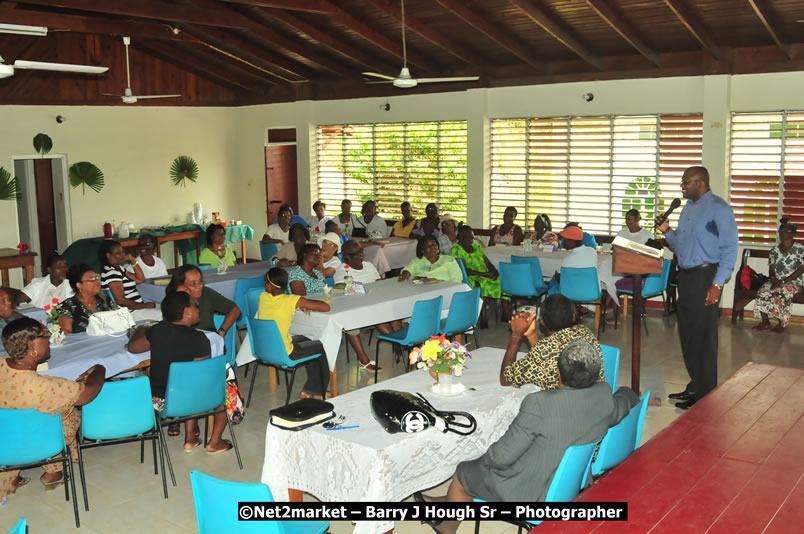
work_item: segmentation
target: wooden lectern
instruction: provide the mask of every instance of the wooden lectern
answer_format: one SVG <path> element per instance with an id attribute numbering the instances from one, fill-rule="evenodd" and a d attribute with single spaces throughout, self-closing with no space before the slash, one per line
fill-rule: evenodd
<path id="1" fill-rule="evenodd" d="M 641 322 L 643 302 L 642 296 L 643 274 L 662 273 L 663 258 L 660 251 L 630 241 L 623 243 L 618 241 L 622 238 L 618 238 L 612 243 L 613 255 L 613 271 L 622 274 L 633 275 L 634 283 L 632 329 L 632 377 L 631 386 L 634 393 L 640 394 L 640 360 L 641 338 Z"/>

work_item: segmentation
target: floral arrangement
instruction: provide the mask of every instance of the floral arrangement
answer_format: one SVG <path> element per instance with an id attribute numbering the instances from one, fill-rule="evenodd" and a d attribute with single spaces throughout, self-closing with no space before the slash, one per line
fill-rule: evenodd
<path id="1" fill-rule="evenodd" d="M 29 245 L 24 243 L 19 243 L 17 246 L 18 250 L 21 255 L 28 254 L 29 252 Z"/>
<path id="2" fill-rule="evenodd" d="M 53 298 L 51 304 L 43 306 L 46 313 L 47 323 L 58 324 L 59 313 L 61 306 L 57 298 Z"/>
<path id="3" fill-rule="evenodd" d="M 427 368 L 433 375 L 449 373 L 460 377 L 465 366 L 465 359 L 472 356 L 462 343 L 450 341 L 443 335 L 432 337 L 420 347 L 416 347 L 410 352 L 409 357 L 410 364 L 422 369 Z"/>

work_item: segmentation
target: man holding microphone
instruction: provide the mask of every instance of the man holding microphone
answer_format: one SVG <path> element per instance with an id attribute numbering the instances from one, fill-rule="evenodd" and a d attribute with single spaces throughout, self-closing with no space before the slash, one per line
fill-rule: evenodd
<path id="1" fill-rule="evenodd" d="M 681 185 L 684 198 L 688 200 L 682 210 L 677 229 L 671 230 L 665 216 L 658 217 L 656 228 L 661 231 L 678 258 L 678 326 L 682 352 L 686 368 L 691 379 L 683 392 L 669 394 L 669 399 L 678 400 L 677 407 L 686 410 L 717 386 L 718 329 L 719 302 L 723 286 L 732 273 L 737 258 L 737 228 L 734 213 L 726 201 L 712 193 L 709 186 L 709 173 L 705 167 L 696 166 L 688 168 L 683 174 Z"/>

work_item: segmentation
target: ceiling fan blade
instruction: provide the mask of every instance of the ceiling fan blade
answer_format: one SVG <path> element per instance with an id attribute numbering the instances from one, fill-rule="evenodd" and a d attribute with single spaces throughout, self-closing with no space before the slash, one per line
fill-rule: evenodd
<path id="1" fill-rule="evenodd" d="M 150 99 L 171 98 L 175 98 L 183 96 L 180 94 L 166 94 L 164 95 L 131 95 L 135 98 L 140 99 Z"/>
<path id="2" fill-rule="evenodd" d="M 112 97 L 121 98 L 125 96 L 126 95 L 115 94 L 107 93 L 102 94 L 105 96 Z"/>
<path id="3" fill-rule="evenodd" d="M 84 65 L 31 61 L 20 60 L 16 60 L 13 65 L 15 69 L 24 69 L 39 70 L 96 74 L 100 74 L 108 71 L 108 67 L 100 67 Z"/>
<path id="4" fill-rule="evenodd" d="M 479 80 L 479 76 L 470 76 L 468 77 L 452 77 L 430 78 L 417 78 L 418 83 L 428 83 L 451 82 L 462 82 L 475 81 Z"/>
<path id="5" fill-rule="evenodd" d="M 368 76 L 380 78 L 385 80 L 392 81 L 395 79 L 393 76 L 390 76 L 378 73 L 370 72 L 362 72 L 364 73 L 360 73 L 364 76 Z"/>

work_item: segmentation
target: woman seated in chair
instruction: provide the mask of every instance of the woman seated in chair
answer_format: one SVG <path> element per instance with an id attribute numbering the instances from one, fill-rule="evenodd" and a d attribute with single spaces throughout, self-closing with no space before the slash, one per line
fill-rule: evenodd
<path id="1" fill-rule="evenodd" d="M 329 375 L 328 362 L 321 342 L 299 335 L 291 335 L 290 330 L 297 308 L 308 314 L 312 311 L 325 312 L 330 310 L 330 305 L 322 301 L 305 298 L 296 294 L 285 295 L 289 275 L 284 269 L 275 267 L 269 270 L 265 277 L 265 292 L 260 295 L 257 316 L 259 320 L 274 320 L 284 341 L 286 351 L 291 359 L 300 359 L 319 353 L 320 357 L 305 364 L 308 376 L 299 398 L 322 398 L 321 394 L 328 387 Z"/>
<path id="2" fill-rule="evenodd" d="M 110 311 L 118 309 L 118 305 L 101 290 L 100 277 L 86 264 L 72 265 L 67 271 L 67 279 L 75 292 L 74 296 L 62 301 L 59 310 L 59 325 L 66 334 L 80 333 L 87 330 L 90 316 L 96 312 Z"/>
<path id="3" fill-rule="evenodd" d="M 207 247 L 201 251 L 198 261 L 200 265 L 209 265 L 215 270 L 222 264 L 228 267 L 236 265 L 236 257 L 232 249 L 224 245 L 226 230 L 221 224 L 211 224 L 206 231 L 206 239 Z"/>
<path id="4" fill-rule="evenodd" d="M 141 268 L 146 279 L 169 276 L 164 262 L 159 257 L 154 255 L 156 250 L 156 242 L 155 237 L 145 234 L 138 237 L 138 246 L 139 256 L 137 259 L 137 263 Z"/>
<path id="5" fill-rule="evenodd" d="M 66 278 L 68 266 L 67 260 L 59 254 L 55 254 L 47 260 L 47 270 L 48 275 L 40 278 L 35 278 L 19 292 L 17 297 L 19 303 L 29 303 L 36 307 L 42 308 L 46 305 L 52 304 L 54 298 L 61 301 L 73 296 L 74 292 Z M 13 291 L 10 295 L 14 301 L 15 296 Z"/>
<path id="6" fill-rule="evenodd" d="M 462 225 L 458 232 L 457 244 L 451 249 L 451 255 L 464 261 L 467 274 L 471 287 L 480 287 L 483 301 L 480 318 L 480 325 L 487 325 L 487 299 L 499 299 L 501 295 L 501 289 L 498 271 L 485 254 L 483 248 L 474 242 L 474 236 L 473 229 L 468 225 Z M 508 316 L 508 301 L 504 301 L 504 316 Z"/>
<path id="7" fill-rule="evenodd" d="M 289 241 L 280 248 L 274 258 L 278 260 L 277 266 L 281 267 L 290 267 L 295 266 L 299 251 L 310 239 L 309 230 L 303 225 L 299 224 L 295 224 L 290 227 L 289 234 Z"/>
<path id="8" fill-rule="evenodd" d="M 291 221 L 293 217 L 293 210 L 289 205 L 283 204 L 279 210 L 277 222 L 270 225 L 267 230 L 261 241 L 263 243 L 274 243 L 280 246 L 289 241 L 289 230 L 291 225 Z"/>
<path id="9" fill-rule="evenodd" d="M 25 316 L 9 324 L 2 331 L 2 341 L 8 353 L 8 358 L 0 358 L 0 407 L 17 409 L 34 409 L 43 413 L 60 415 L 66 444 L 70 449 L 73 462 L 78 462 L 78 448 L 76 442 L 76 435 L 80 422 L 80 414 L 76 407 L 89 403 L 97 396 L 103 386 L 106 370 L 102 365 L 95 365 L 83 373 L 74 381 L 37 374 L 37 366 L 50 358 L 49 332 L 42 324 Z M 28 483 L 30 479 L 20 475 L 19 471 L 0 472 L 0 501 L 4 501 L 6 495 L 12 494 L 20 487 Z M 43 467 L 45 473 L 39 478 L 44 486 L 53 487 L 63 482 L 62 464 L 50 464 Z M 35 436 L 21 436 L 21 439 L 35 439 Z"/>
<path id="10" fill-rule="evenodd" d="M 433 203 L 428 203 L 425 209 L 426 214 L 425 218 L 419 219 L 416 223 L 410 235 L 418 239 L 421 239 L 425 237 L 433 237 L 438 239 L 441 234 L 439 212 L 437 204 Z"/>
<path id="11" fill-rule="evenodd" d="M 448 255 L 457 242 L 458 240 L 456 222 L 451 215 L 447 214 L 441 217 L 441 233 L 438 239 L 441 254 Z"/>
<path id="12" fill-rule="evenodd" d="M 792 300 L 804 285 L 804 245 L 793 241 L 798 227 L 784 218 L 780 220 L 779 235 L 779 243 L 769 253 L 769 268 L 770 280 L 761 286 L 758 292 L 754 307 L 755 312 L 761 313 L 762 321 L 752 329 L 759 331 L 771 329 L 769 318 L 774 317 L 778 319 L 778 324 L 770 330 L 775 333 L 783 333 L 790 319 L 792 306 Z"/>
<path id="13" fill-rule="evenodd" d="M 552 225 L 549 216 L 546 214 L 539 214 L 534 220 L 534 231 L 529 237 L 532 243 L 536 244 L 551 245 L 558 246 L 559 236 L 552 232 Z"/>
<path id="14" fill-rule="evenodd" d="M 412 215 L 410 202 L 406 201 L 401 204 L 400 208 L 402 216 L 402 219 L 397 221 L 392 227 L 391 236 L 408 238 L 411 237 L 411 232 L 416 224 L 416 220 Z"/>
<path id="15" fill-rule="evenodd" d="M 300 249 L 297 260 L 297 266 L 290 271 L 289 278 L 290 289 L 293 294 L 301 296 L 318 293 L 322 293 L 325 283 L 325 278 L 318 268 L 321 263 L 321 250 L 318 245 L 312 244 L 306 244 Z"/>
<path id="16" fill-rule="evenodd" d="M 145 282 L 145 276 L 142 269 L 131 254 L 125 252 L 120 244 L 115 241 L 107 240 L 101 245 L 99 253 L 102 266 L 101 277 L 101 289 L 110 291 L 115 302 L 118 306 L 125 307 L 132 311 L 157 308 L 154 302 L 145 303 L 135 285 Z"/>
<path id="17" fill-rule="evenodd" d="M 461 282 L 463 278 L 462 272 L 455 259 L 447 255 L 440 255 L 440 249 L 437 239 L 433 237 L 426 237 L 417 244 L 417 256 L 403 269 L 398 281 L 402 282 L 412 278 L 429 278 L 444 281 Z"/>
<path id="18" fill-rule="evenodd" d="M 342 263 L 338 256 L 341 250 L 341 245 L 339 236 L 334 233 L 327 233 L 318 238 L 318 243 L 321 250 L 320 259 L 320 263 L 317 268 L 322 273 L 325 278 L 330 278 L 334 276 L 337 270 L 341 267 Z"/>
<path id="19" fill-rule="evenodd" d="M 186 264 L 177 268 L 174 272 L 171 280 L 166 289 L 166 295 L 178 291 L 182 291 L 189 294 L 193 305 L 198 306 L 198 322 L 195 327 L 203 330 L 216 331 L 213 318 L 216 313 L 225 315 L 223 323 L 217 333 L 223 338 L 240 316 L 241 312 L 234 302 L 212 289 L 205 287 L 200 269 L 196 265 Z"/>
<path id="20" fill-rule="evenodd" d="M 491 229 L 491 236 L 489 240 L 488 246 L 493 246 L 496 244 L 515 245 L 514 246 L 520 245 L 524 236 L 522 228 L 514 223 L 518 213 L 515 207 L 510 206 L 505 209 L 503 217 L 503 224 L 496 226 Z"/>
<path id="21" fill-rule="evenodd" d="M 337 234 L 340 240 L 341 245 L 347 241 L 348 241 L 348 238 L 341 229 L 340 225 L 334 219 L 330 219 L 325 225 L 325 233 L 333 233 Z"/>

